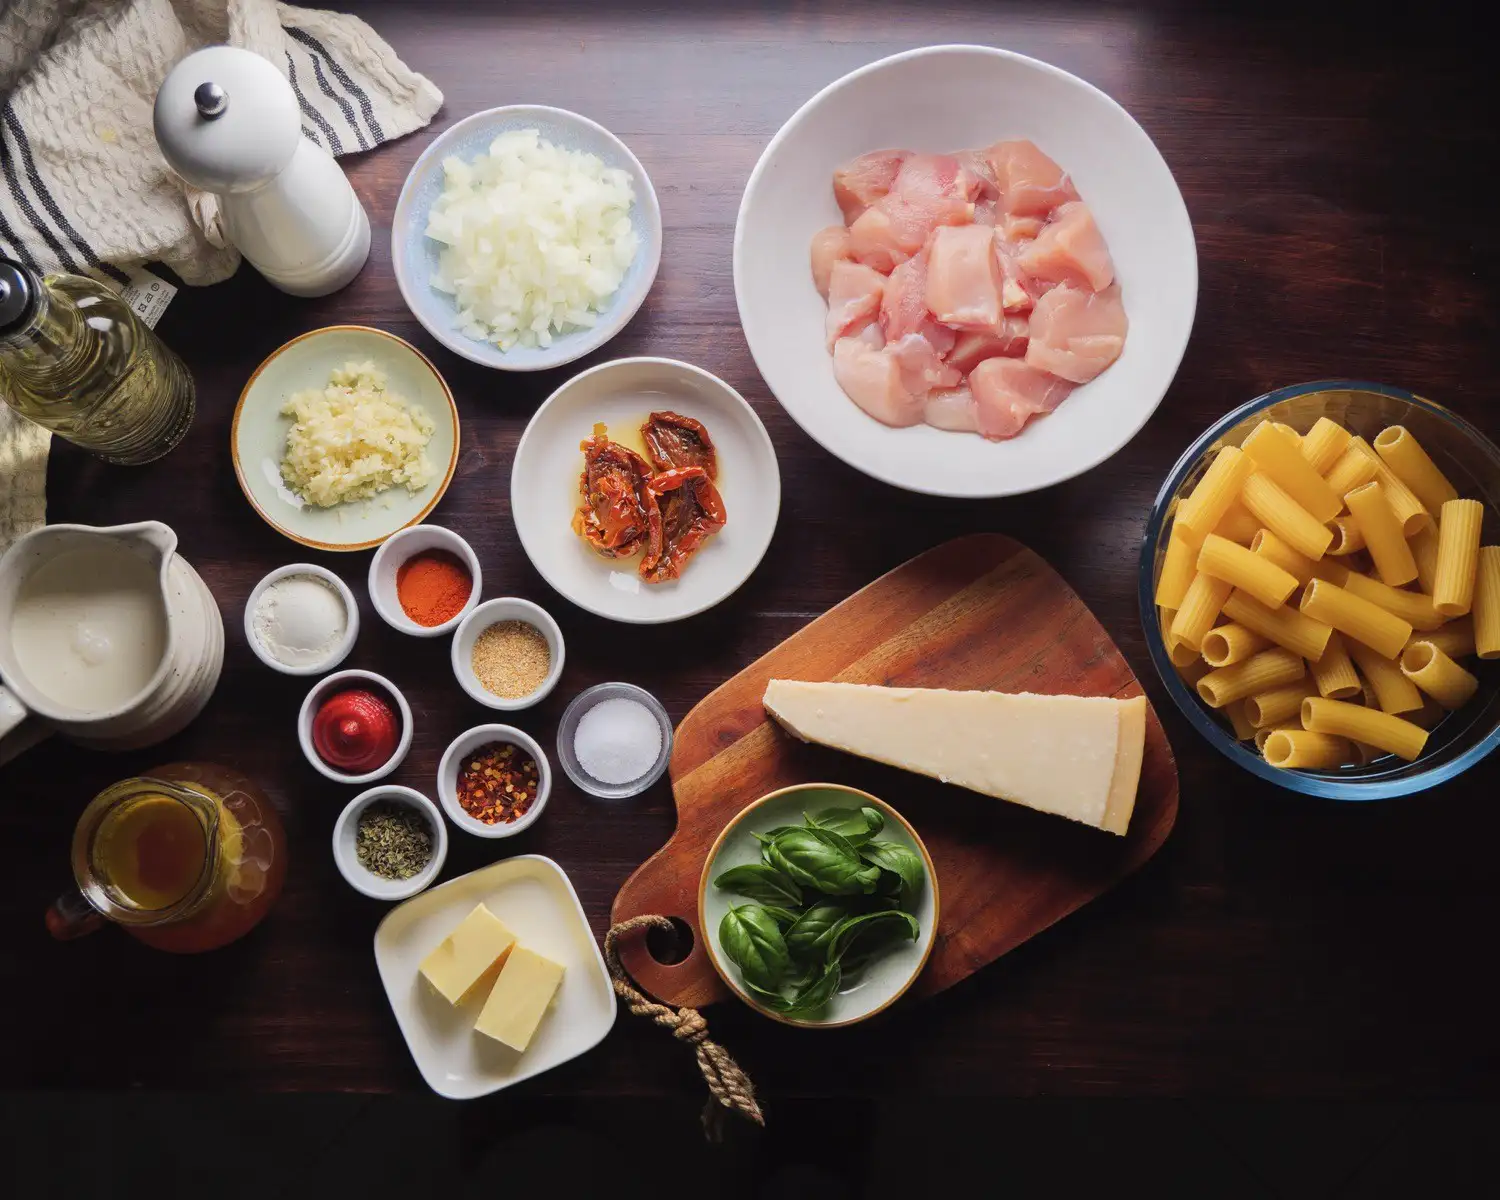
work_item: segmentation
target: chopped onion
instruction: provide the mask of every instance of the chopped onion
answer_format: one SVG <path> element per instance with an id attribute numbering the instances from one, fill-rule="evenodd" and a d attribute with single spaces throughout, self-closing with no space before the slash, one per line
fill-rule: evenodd
<path id="1" fill-rule="evenodd" d="M 459 329 L 468 336 L 492 342 L 502 349 L 551 346 L 554 334 L 591 326 L 620 285 L 640 246 L 628 216 L 635 197 L 628 173 L 608 166 L 597 156 L 553 146 L 531 129 L 501 133 L 472 164 L 453 156 L 444 160 L 444 189 L 431 208 L 425 235 L 443 245 L 430 286 L 455 298 Z"/>

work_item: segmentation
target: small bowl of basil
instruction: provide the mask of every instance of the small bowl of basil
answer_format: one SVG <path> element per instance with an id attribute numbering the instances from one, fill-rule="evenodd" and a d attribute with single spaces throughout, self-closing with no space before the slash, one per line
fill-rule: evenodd
<path id="1" fill-rule="evenodd" d="M 918 977 L 932 949 L 939 913 L 938 885 L 930 855 L 913 827 L 888 804 L 865 792 L 839 784 L 809 783 L 774 791 L 746 807 L 724 828 L 709 853 L 699 887 L 698 921 L 714 969 L 743 1001 L 773 1019 L 802 1027 L 835 1028 L 873 1017 L 898 999 Z"/>

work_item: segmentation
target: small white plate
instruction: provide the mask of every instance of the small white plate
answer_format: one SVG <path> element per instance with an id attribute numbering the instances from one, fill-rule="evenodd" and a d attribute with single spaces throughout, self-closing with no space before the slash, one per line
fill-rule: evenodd
<path id="1" fill-rule="evenodd" d="M 1197 294 L 1197 256 L 1192 224 L 1172 173 L 1147 134 L 1119 104 L 1087 82 L 1046 63 L 993 47 L 950 44 L 913 50 L 869 64 L 830 84 L 801 107 L 768 144 L 746 186 L 735 229 L 733 273 L 740 320 L 757 367 L 782 406 L 823 448 L 869 476 L 911 491 L 954 497 L 998 497 L 1031 492 L 1079 475 L 1120 450 L 1149 419 L 1171 384 L 1192 330 Z M 890 146 L 928 152 L 986 146 L 1005 138 L 1029 138 L 1070 173 L 1109 244 L 1130 326 L 1123 354 L 1113 366 L 1011 440 L 998 442 L 926 426 L 891 429 L 861 411 L 838 387 L 824 338 L 826 305 L 811 282 L 809 247 L 816 230 L 840 220 L 832 189 L 833 170 L 861 153 Z"/>
<path id="2" fill-rule="evenodd" d="M 618 621 L 644 624 L 676 621 L 704 611 L 733 593 L 754 571 L 770 543 L 779 513 L 781 485 L 775 450 L 758 416 L 737 391 L 711 373 L 677 360 L 644 357 L 615 360 L 586 370 L 562 385 L 536 412 L 518 443 L 511 478 L 512 512 L 522 545 L 539 573 L 564 597 L 591 613 Z M 640 580 L 637 558 L 610 561 L 593 552 L 573 531 L 570 523 L 581 500 L 578 483 L 584 466 L 580 446 L 599 421 L 609 426 L 610 435 L 631 444 L 650 411 L 668 409 L 702 422 L 716 446 L 719 466 L 718 486 L 729 520 L 687 563 L 680 579 L 652 585 Z"/>
<path id="3" fill-rule="evenodd" d="M 426 891 L 394 908 L 378 926 L 374 939 L 376 965 L 401 1032 L 425 1081 L 438 1094 L 451 1099 L 471 1099 L 504 1089 L 586 1053 L 604 1039 L 614 1024 L 618 1008 L 605 965 L 573 886 L 559 864 L 541 855 L 521 855 L 500 861 Z M 483 903 L 515 933 L 519 943 L 564 966 L 565 974 L 557 994 L 526 1052 L 518 1053 L 473 1030 L 485 997 L 476 997 L 455 1009 L 419 978 L 420 961 L 479 903 Z"/>
<path id="4" fill-rule="evenodd" d="M 662 223 L 658 199 L 644 167 L 620 139 L 592 120 L 567 110 L 539 105 L 514 105 L 477 112 L 446 129 L 420 155 L 403 184 L 392 221 L 392 259 L 399 291 L 414 316 L 441 344 L 470 361 L 501 370 L 530 371 L 548 369 L 568 363 L 600 347 L 623 328 L 643 304 L 658 272 L 662 247 Z M 440 245 L 425 236 L 429 210 L 443 190 L 443 160 L 451 155 L 471 163 L 501 132 L 536 128 L 543 140 L 557 146 L 598 156 L 607 167 L 623 169 L 630 176 L 635 195 L 629 218 L 640 243 L 634 260 L 594 326 L 557 335 L 549 348 L 515 347 L 508 351 L 458 331 L 454 298 L 431 288 L 430 279 L 438 264 Z"/>
<path id="5" fill-rule="evenodd" d="M 277 531 L 299 543 L 321 550 L 352 551 L 375 547 L 397 530 L 422 521 L 441 499 L 453 476 L 459 453 L 459 418 L 452 394 L 438 371 L 419 351 L 400 338 L 376 329 L 351 324 L 317 329 L 285 343 L 262 362 L 245 385 L 234 412 L 231 434 L 232 461 L 240 486 L 257 513 Z M 387 374 L 390 389 L 427 413 L 435 427 L 425 451 L 435 473 L 431 483 L 414 493 L 399 485 L 367 500 L 323 508 L 305 502 L 285 485 L 279 472 L 291 419 L 280 414 L 284 403 L 296 392 L 327 387 L 331 373 L 351 362 L 368 360 Z"/>

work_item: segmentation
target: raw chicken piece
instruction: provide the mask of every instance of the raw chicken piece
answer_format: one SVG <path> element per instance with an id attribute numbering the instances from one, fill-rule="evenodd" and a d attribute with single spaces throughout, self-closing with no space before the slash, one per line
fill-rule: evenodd
<path id="1" fill-rule="evenodd" d="M 868 209 L 849 226 L 848 258 L 884 273 L 890 273 L 895 266 L 909 258 L 911 254 L 903 245 L 888 214 L 879 205 Z"/>
<path id="2" fill-rule="evenodd" d="M 835 262 L 850 259 L 849 247 L 850 241 L 849 231 L 843 225 L 834 225 L 821 230 L 814 236 L 811 246 L 811 260 L 813 279 L 820 294 L 826 299 L 829 293 L 830 276 Z"/>
<path id="3" fill-rule="evenodd" d="M 995 222 L 1006 242 L 1016 246 L 1025 241 L 1035 238 L 1045 226 L 1044 218 L 1036 216 L 1005 216 L 1002 220 Z"/>
<path id="4" fill-rule="evenodd" d="M 983 152 L 993 170 L 1005 213 L 1017 216 L 1043 216 L 1059 204 L 1078 199 L 1078 194 L 1063 169 L 1029 140 L 1000 141 Z"/>
<path id="5" fill-rule="evenodd" d="M 887 344 L 885 351 L 898 361 L 902 381 L 907 391 L 918 397 L 924 397 L 934 389 L 952 388 L 962 382 L 962 375 L 958 370 L 944 362 L 933 345 L 924 337 L 918 334 L 910 334 Z"/>
<path id="6" fill-rule="evenodd" d="M 1029 338 L 1028 323 L 1026 316 L 1006 316 L 998 326 L 985 330 L 967 331 L 958 336 L 946 359 L 949 365 L 966 374 L 985 359 L 1002 356 L 1021 357 L 1026 353 Z"/>
<path id="7" fill-rule="evenodd" d="M 974 204 L 973 223 L 977 225 L 996 226 L 1002 218 L 999 209 L 999 201 L 991 199 L 981 199 Z"/>
<path id="8" fill-rule="evenodd" d="M 1056 283 L 1073 283 L 1093 291 L 1103 291 L 1114 279 L 1114 267 L 1106 244 L 1089 209 L 1082 202 L 1073 201 L 1058 208 L 1052 221 L 1030 242 L 1021 249 L 1016 261 L 1024 273 L 1035 278 Z"/>
<path id="9" fill-rule="evenodd" d="M 974 209 L 969 193 L 974 181 L 952 156 L 915 154 L 902 164 L 889 194 L 877 205 L 888 216 L 895 244 L 909 256 L 920 250 L 934 230 L 940 226 L 968 224 L 972 221 Z"/>
<path id="10" fill-rule="evenodd" d="M 1050 412 L 1067 397 L 1074 385 L 1018 359 L 997 357 L 984 360 L 975 367 L 968 380 L 975 402 L 978 431 L 990 440 L 1006 440 L 1020 433 L 1032 416 Z"/>
<path id="11" fill-rule="evenodd" d="M 1115 362 L 1122 350 L 1128 327 L 1128 320 L 1121 301 L 1119 285 L 1113 285 L 1098 294 L 1065 285 L 1051 289 L 1037 303 L 1031 317 L 1031 337 L 1026 354 L 1028 364 L 1079 384 L 1090 381 Z"/>
<path id="12" fill-rule="evenodd" d="M 960 432 L 978 432 L 976 407 L 971 391 L 966 387 L 931 392 L 926 400 L 924 408 L 924 419 L 926 423 L 939 429 Z"/>
<path id="13" fill-rule="evenodd" d="M 986 328 L 998 324 L 1002 317 L 1001 294 L 1002 279 L 994 249 L 994 230 L 988 226 L 966 225 L 939 228 L 933 232 L 927 276 L 926 307 L 940 323 L 968 328 Z"/>
<path id="14" fill-rule="evenodd" d="M 904 150 L 878 150 L 861 155 L 836 171 L 833 178 L 834 195 L 847 223 L 851 223 L 866 209 L 888 193 L 902 163 L 909 157 L 911 152 Z"/>
<path id="15" fill-rule="evenodd" d="M 925 393 L 915 396 L 904 383 L 902 363 L 890 349 L 875 349 L 859 338 L 845 337 L 834 345 L 833 360 L 835 378 L 847 395 L 870 416 L 890 426 L 902 427 L 922 423 Z"/>
<path id="16" fill-rule="evenodd" d="M 993 245 L 993 252 L 1001 278 L 1000 293 L 1002 310 L 1007 313 L 1024 312 L 1031 309 L 1036 298 L 1041 295 L 1047 285 L 1039 281 L 1034 281 L 1022 271 L 1017 261 L 1020 248 L 1005 240 L 997 228 Z"/>
<path id="17" fill-rule="evenodd" d="M 839 339 L 858 332 L 877 317 L 880 306 L 886 278 L 868 266 L 841 260 L 833 264 L 830 276 L 829 307 L 826 319 L 826 339 L 830 351 Z"/>
<path id="18" fill-rule="evenodd" d="M 966 174 L 973 179 L 971 198 L 980 201 L 995 201 L 999 195 L 999 189 L 994 171 L 982 150 L 960 150 L 952 155 Z"/>
<path id="19" fill-rule="evenodd" d="M 941 357 L 952 349 L 957 336 L 954 331 L 938 323 L 929 312 L 926 305 L 928 255 L 925 250 L 896 267 L 886 281 L 880 311 L 880 327 L 886 341 L 893 341 L 912 333 L 923 335 Z"/>

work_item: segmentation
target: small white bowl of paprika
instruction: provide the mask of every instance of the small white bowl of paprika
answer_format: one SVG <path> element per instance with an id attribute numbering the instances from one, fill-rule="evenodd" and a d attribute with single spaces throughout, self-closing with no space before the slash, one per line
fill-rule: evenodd
<path id="1" fill-rule="evenodd" d="M 310 689 L 298 713 L 298 739 L 305 757 L 317 771 L 336 782 L 356 785 L 374 782 L 390 774 L 405 759 L 413 740 L 413 716 L 407 700 L 396 686 L 378 673 L 349 668 L 326 676 Z"/>
<path id="2" fill-rule="evenodd" d="M 521 729 L 500 723 L 475 726 L 457 737 L 444 752 L 437 773 L 438 802 L 457 827 L 480 837 L 494 839 L 512 836 L 525 830 L 539 818 L 551 791 L 551 768 L 543 748 Z"/>
<path id="3" fill-rule="evenodd" d="M 372 558 L 367 583 L 373 606 L 387 624 L 401 632 L 418 637 L 436 637 L 452 631 L 477 604 L 482 590 L 482 575 L 478 557 L 464 538 L 443 526 L 423 524 L 400 530 L 385 541 Z"/>

